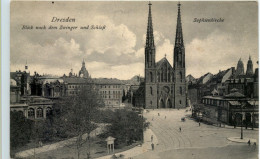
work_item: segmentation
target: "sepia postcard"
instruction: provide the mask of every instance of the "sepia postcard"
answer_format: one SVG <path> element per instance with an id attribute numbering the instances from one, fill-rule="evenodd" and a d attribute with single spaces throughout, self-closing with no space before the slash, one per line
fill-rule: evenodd
<path id="1" fill-rule="evenodd" d="M 258 1 L 137 1 L 12 1 L 10 5 L 10 143 L 10 158 L 65 159 L 168 159 L 257 159 L 259 151 L 259 120 L 258 37 Z"/>

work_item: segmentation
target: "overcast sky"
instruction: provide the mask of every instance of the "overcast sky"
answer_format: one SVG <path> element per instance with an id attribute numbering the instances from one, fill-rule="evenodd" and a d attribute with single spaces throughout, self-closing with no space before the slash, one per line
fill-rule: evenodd
<path id="1" fill-rule="evenodd" d="M 144 75 L 144 51 L 145 37 L 147 25 L 148 9 L 148 2 L 56 2 L 53 4 L 50 2 L 25 2 L 11 2 L 11 71 L 24 70 L 25 61 L 27 61 L 31 73 L 35 71 L 41 74 L 68 75 L 71 68 L 77 75 L 84 57 L 86 63 L 86 67 L 92 77 L 101 77 L 127 79 L 139 74 Z M 195 77 L 199 77 L 207 72 L 216 73 L 220 71 L 236 65 L 240 57 L 244 63 L 245 69 L 249 55 L 251 55 L 253 60 L 254 68 L 258 67 L 256 63 L 258 59 L 258 31 L 257 2 L 182 2 L 181 10 L 182 22 L 186 55 L 186 75 L 191 74 Z M 177 15 L 177 2 L 152 2 L 152 13 L 156 50 L 156 61 L 159 61 L 166 53 L 168 61 L 173 64 L 173 49 L 174 45 Z M 44 26 L 84 26 L 93 25 L 106 25 L 105 30 L 82 30 L 78 29 L 74 31 L 64 30 L 21 30 L 23 25 Z M 215 23 L 199 23 L 193 22 L 194 18 L 222 18 L 225 22 Z M 51 22 L 53 17 L 64 18 L 75 18 L 76 22 L 72 23 Z"/>

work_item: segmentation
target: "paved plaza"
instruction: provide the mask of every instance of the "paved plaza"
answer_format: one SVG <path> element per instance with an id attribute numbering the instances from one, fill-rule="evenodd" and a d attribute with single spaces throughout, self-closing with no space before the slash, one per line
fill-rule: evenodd
<path id="1" fill-rule="evenodd" d="M 207 125 L 203 123 L 200 124 L 187 116 L 190 116 L 191 112 L 190 111 L 186 112 L 185 109 L 176 110 L 170 109 L 162 109 L 160 110 L 152 110 L 144 111 L 144 116 L 151 124 L 150 128 L 156 136 L 158 140 L 158 144 L 155 146 L 155 150 L 144 153 L 134 158 L 183 158 L 220 158 L 218 157 L 227 158 L 258 158 L 258 154 L 257 149 L 252 146 L 248 146 L 247 143 L 242 143 L 232 142 L 226 138 L 233 137 L 240 137 L 240 128 L 234 128 L 229 126 L 223 127 L 219 127 L 211 125 Z M 258 129 L 252 130 L 251 129 L 245 130 L 244 128 L 244 138 L 256 139 L 258 144 Z M 181 121 L 181 117 L 186 117 L 186 121 Z"/>

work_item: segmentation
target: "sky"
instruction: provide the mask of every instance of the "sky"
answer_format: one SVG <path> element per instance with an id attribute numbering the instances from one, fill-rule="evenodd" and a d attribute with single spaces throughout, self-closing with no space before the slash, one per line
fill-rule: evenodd
<path id="1" fill-rule="evenodd" d="M 36 2 L 24 1 L 26 2 L 13 1 L 11 4 L 11 42 L 10 67 L 11 71 L 22 70 L 23 72 L 26 60 L 31 74 L 35 71 L 41 74 L 50 74 L 60 76 L 64 74 L 68 75 L 72 68 L 77 75 L 81 67 L 82 60 L 84 59 L 86 63 L 86 67 L 92 77 L 97 78 L 101 77 L 108 78 L 129 79 L 136 75 L 144 76 L 144 51 L 148 14 L 148 2 L 92 2 L 62 2 L 56 1 L 53 3 L 49 1 L 41 2 Z M 186 75 L 190 74 L 197 78 L 208 72 L 215 73 L 232 67 L 236 67 L 238 61 L 241 57 L 245 67 L 250 54 L 253 62 L 254 69 L 259 66 L 255 63 L 258 59 L 258 10 L 256 2 L 181 2 L 181 15 L 186 57 Z M 174 46 L 177 17 L 177 2 L 168 2 L 152 2 L 152 15 L 154 34 L 156 49 L 156 61 L 158 61 L 166 55 L 169 62 L 173 65 L 173 50 Z M 195 18 L 223 18 L 224 22 L 212 23 L 214 22 L 193 22 Z M 74 18 L 76 22 L 51 22 L 53 17 L 62 18 Z M 83 30 L 78 27 L 95 25 L 106 26 L 105 29 L 87 29 Z M 28 29 L 22 29 L 23 25 L 36 26 L 46 26 L 46 30 Z M 59 30 L 60 25 L 67 26 L 76 26 L 79 28 L 73 31 L 67 30 Z M 47 29 L 50 25 L 59 27 L 57 30 Z"/>

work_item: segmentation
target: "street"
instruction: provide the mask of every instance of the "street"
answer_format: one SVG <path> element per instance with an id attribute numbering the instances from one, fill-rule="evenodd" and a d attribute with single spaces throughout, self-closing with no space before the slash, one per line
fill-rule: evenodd
<path id="1" fill-rule="evenodd" d="M 175 158 L 207 158 L 230 157 L 228 154 L 232 152 L 233 158 L 257 158 L 257 150 L 253 150 L 253 147 L 248 146 L 246 143 L 238 143 L 227 140 L 228 137 L 240 137 L 240 128 L 233 129 L 235 128 L 229 126 L 223 127 L 218 127 L 211 125 L 207 125 L 203 123 L 200 124 L 190 118 L 186 117 L 186 121 L 181 121 L 181 118 L 191 114 L 191 111 L 185 112 L 185 109 L 176 110 L 170 109 L 162 109 L 160 110 L 149 110 L 149 112 L 144 111 L 144 116 L 151 124 L 150 128 L 154 133 L 158 139 L 158 143 L 155 147 L 155 151 L 153 152 L 150 151 L 136 157 L 134 158 L 172 158 L 174 154 Z M 244 138 L 249 138 L 258 139 L 258 130 L 253 130 L 249 129 L 244 131 Z"/>

